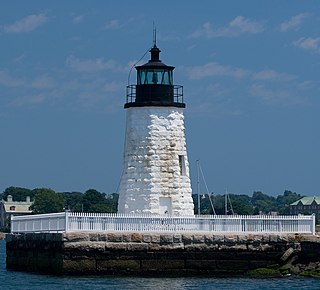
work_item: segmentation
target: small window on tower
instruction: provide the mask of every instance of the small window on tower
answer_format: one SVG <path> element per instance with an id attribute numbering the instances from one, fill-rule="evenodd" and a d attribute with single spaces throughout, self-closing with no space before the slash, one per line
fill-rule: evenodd
<path id="1" fill-rule="evenodd" d="M 181 155 L 179 155 L 179 161 L 180 173 L 182 176 L 186 175 L 185 160 L 185 156 Z"/>

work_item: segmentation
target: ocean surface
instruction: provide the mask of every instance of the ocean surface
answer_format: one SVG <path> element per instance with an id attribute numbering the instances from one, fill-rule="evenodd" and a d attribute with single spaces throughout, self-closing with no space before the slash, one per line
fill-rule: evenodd
<path id="1" fill-rule="evenodd" d="M 320 279 L 296 277 L 288 277 L 272 279 L 234 278 L 198 278 L 194 277 L 186 278 L 149 278 L 127 277 L 98 276 L 96 277 L 76 276 L 54 276 L 20 272 L 10 271 L 6 271 L 5 255 L 5 241 L 0 241 L 0 290 L 15 289 L 49 290 L 53 289 L 58 290 L 68 289 L 77 290 L 87 289 L 91 290 L 114 289 L 122 290 L 129 289 L 148 289 L 153 290 L 164 289 L 168 290 L 173 289 L 200 289 L 209 289 L 230 290 L 235 289 L 240 290 L 244 289 L 253 290 L 288 290 L 286 289 L 313 290 L 320 289 Z"/>

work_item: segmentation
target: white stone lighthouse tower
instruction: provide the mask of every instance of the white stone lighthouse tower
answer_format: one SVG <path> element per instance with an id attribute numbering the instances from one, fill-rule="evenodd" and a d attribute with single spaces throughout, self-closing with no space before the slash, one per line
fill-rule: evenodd
<path id="1" fill-rule="evenodd" d="M 124 107 L 127 113 L 124 155 L 124 166 L 119 189 L 118 213 L 140 213 L 161 215 L 186 216 L 194 215 L 194 209 L 190 179 L 185 137 L 184 116 L 183 111 L 185 107 L 183 100 L 183 87 L 173 85 L 173 73 L 174 67 L 165 65 L 159 58 L 160 51 L 155 43 L 150 51 L 151 57 L 148 63 L 136 67 L 137 73 L 137 84 L 127 86 L 127 99 Z"/>

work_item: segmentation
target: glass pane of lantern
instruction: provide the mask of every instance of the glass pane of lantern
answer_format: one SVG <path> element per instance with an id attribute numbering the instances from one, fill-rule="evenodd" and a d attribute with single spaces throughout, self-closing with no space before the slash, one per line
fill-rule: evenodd
<path id="1" fill-rule="evenodd" d="M 142 70 L 138 72 L 137 79 L 137 83 L 138 85 L 145 84 L 146 82 L 146 72 L 143 70 Z"/>
<path id="2" fill-rule="evenodd" d="M 146 70 L 142 70 L 138 72 L 137 80 L 137 84 L 139 85 L 144 84 L 156 84 L 171 85 L 173 84 L 172 77 L 172 71 L 170 71 L 159 69 L 150 69 Z"/>
<path id="3" fill-rule="evenodd" d="M 166 85 L 170 84 L 169 76 L 169 72 L 168 71 L 164 71 L 163 73 L 162 80 L 162 84 L 166 84 Z"/>

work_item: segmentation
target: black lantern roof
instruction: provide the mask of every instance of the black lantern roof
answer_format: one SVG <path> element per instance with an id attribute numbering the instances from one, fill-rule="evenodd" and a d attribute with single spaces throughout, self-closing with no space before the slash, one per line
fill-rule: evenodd
<path id="1" fill-rule="evenodd" d="M 137 71 L 138 70 L 149 67 L 158 68 L 163 69 L 174 70 L 175 67 L 173 66 L 169 66 L 163 63 L 160 59 L 160 54 L 161 50 L 154 44 L 154 45 L 149 51 L 151 55 L 151 56 L 150 60 L 146 63 L 140 66 L 136 66 Z"/>

